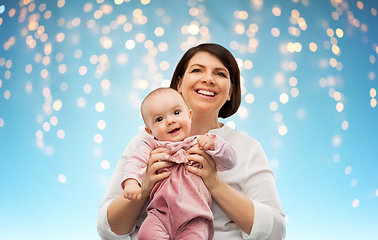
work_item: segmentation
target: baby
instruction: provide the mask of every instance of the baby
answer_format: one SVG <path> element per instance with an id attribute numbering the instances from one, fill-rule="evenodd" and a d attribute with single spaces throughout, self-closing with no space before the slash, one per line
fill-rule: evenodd
<path id="1" fill-rule="evenodd" d="M 144 100 L 141 107 L 142 116 L 146 126 L 145 131 L 151 135 L 145 138 L 139 148 L 127 159 L 121 184 L 124 189 L 124 198 L 136 201 L 140 200 L 142 192 L 141 187 L 142 178 L 147 166 L 151 151 L 157 148 L 162 147 L 167 149 L 167 155 L 158 160 L 173 162 L 172 166 L 160 171 L 171 171 L 170 176 L 156 183 L 150 195 L 150 202 L 147 208 L 147 217 L 142 224 L 138 233 L 138 240 L 165 239 L 212 239 L 214 233 L 213 216 L 210 208 L 212 200 L 211 195 L 200 177 L 186 170 L 184 165 L 189 165 L 201 168 L 199 163 L 192 161 L 188 161 L 186 151 L 196 144 L 214 159 L 218 171 L 231 170 L 236 164 L 236 154 L 234 150 L 228 143 L 218 136 L 210 133 L 203 135 L 189 137 L 191 128 L 192 112 L 187 106 L 180 93 L 170 88 L 160 88 L 151 92 Z"/>

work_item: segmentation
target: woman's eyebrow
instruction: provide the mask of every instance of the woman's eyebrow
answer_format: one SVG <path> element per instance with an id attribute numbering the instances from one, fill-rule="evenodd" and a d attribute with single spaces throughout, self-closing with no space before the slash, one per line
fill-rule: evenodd
<path id="1" fill-rule="evenodd" d="M 197 66 L 201 68 L 205 68 L 205 66 L 201 64 L 197 63 L 195 63 L 188 68 L 191 68 Z M 223 70 L 227 72 L 228 74 L 228 69 L 224 67 L 218 67 L 214 69 L 217 70 Z"/>

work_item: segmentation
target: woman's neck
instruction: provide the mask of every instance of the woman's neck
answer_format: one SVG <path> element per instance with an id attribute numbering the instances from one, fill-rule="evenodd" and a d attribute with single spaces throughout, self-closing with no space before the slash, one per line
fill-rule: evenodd
<path id="1" fill-rule="evenodd" d="M 202 135 L 206 133 L 210 130 L 213 129 L 220 128 L 220 126 L 218 122 L 218 117 L 213 115 L 208 115 L 200 114 L 200 116 L 198 117 L 199 114 L 193 114 L 193 117 L 192 122 L 190 135 L 192 136 L 195 135 Z"/>

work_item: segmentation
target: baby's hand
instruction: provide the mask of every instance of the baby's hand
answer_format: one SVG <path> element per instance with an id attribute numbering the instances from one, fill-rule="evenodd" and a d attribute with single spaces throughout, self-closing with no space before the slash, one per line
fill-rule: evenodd
<path id="1" fill-rule="evenodd" d="M 203 135 L 199 137 L 198 136 L 197 140 L 199 147 L 205 151 L 210 150 L 214 150 L 215 144 L 215 140 L 209 136 L 205 135 Z"/>
<path id="2" fill-rule="evenodd" d="M 124 186 L 124 198 L 130 200 L 136 201 L 140 200 L 142 195 L 142 191 L 137 181 L 132 179 L 129 179 L 125 181 Z"/>

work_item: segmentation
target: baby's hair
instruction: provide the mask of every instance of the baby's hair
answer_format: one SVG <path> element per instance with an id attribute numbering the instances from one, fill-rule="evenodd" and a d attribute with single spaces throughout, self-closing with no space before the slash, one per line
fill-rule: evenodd
<path id="1" fill-rule="evenodd" d="M 143 109 L 144 104 L 150 97 L 155 95 L 164 93 L 165 92 L 171 91 L 175 92 L 181 96 L 182 97 L 182 95 L 176 90 L 172 88 L 168 87 L 160 87 L 162 88 L 158 88 L 152 91 L 146 96 L 142 102 L 141 107 L 141 114 L 144 122 L 146 123 L 146 121 L 144 116 Z M 185 103 L 186 104 L 185 100 L 182 98 L 183 100 Z"/>

